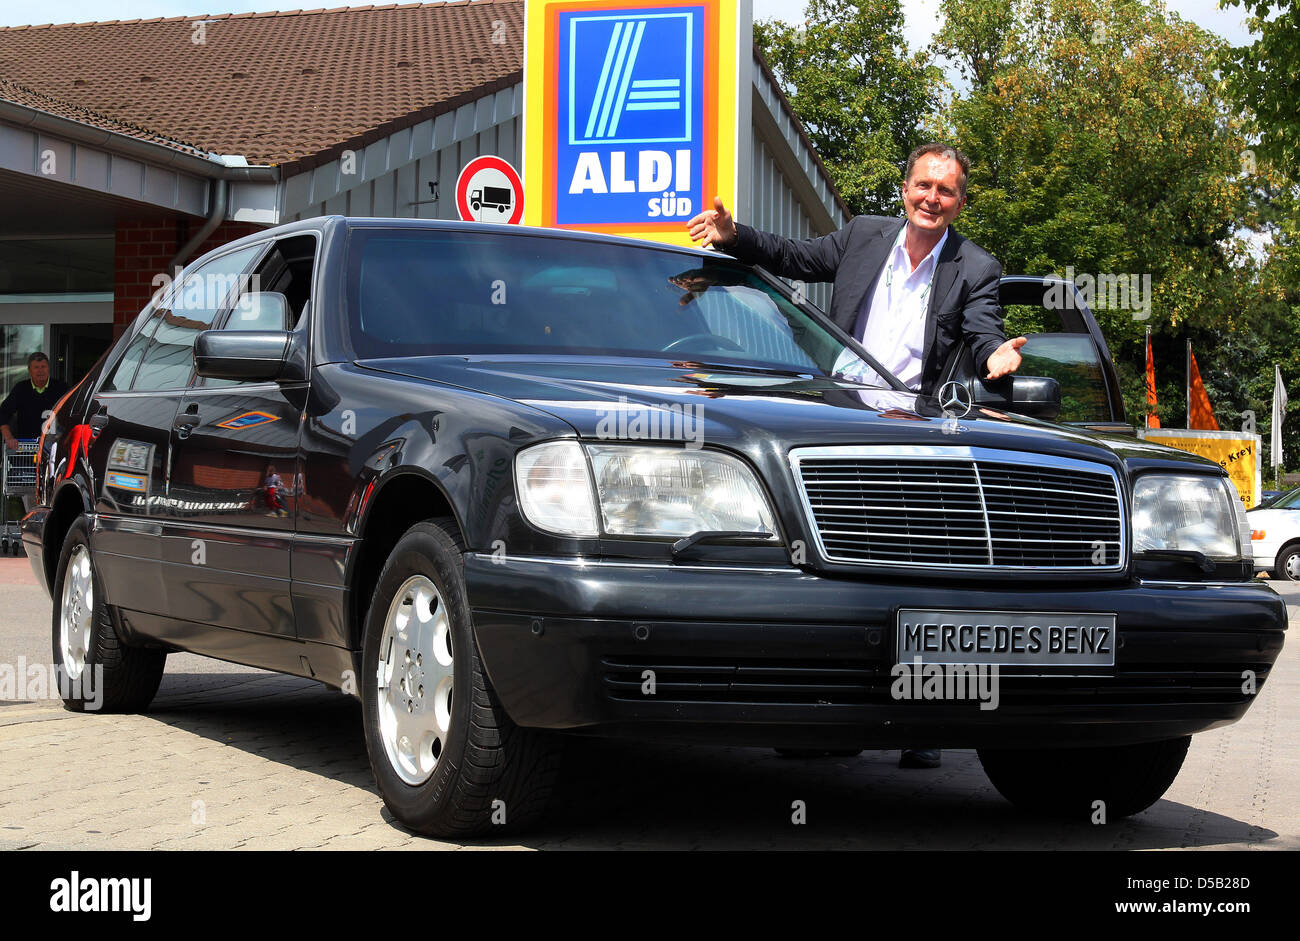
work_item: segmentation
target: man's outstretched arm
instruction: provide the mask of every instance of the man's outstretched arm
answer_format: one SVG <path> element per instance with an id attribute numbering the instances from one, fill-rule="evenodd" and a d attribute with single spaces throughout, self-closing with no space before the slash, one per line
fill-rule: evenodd
<path id="1" fill-rule="evenodd" d="M 794 240 L 736 223 L 719 196 L 714 198 L 714 209 L 702 212 L 687 222 L 691 238 L 705 247 L 711 245 L 749 263 L 758 264 L 781 277 L 802 279 L 808 281 L 833 281 L 848 239 L 848 225 L 827 236 L 805 240 Z"/>
<path id="2" fill-rule="evenodd" d="M 1006 338 L 1003 325 L 1003 313 L 999 300 L 1001 266 L 991 259 L 988 268 L 981 273 L 978 284 L 970 293 L 963 314 L 963 330 L 974 355 L 977 372 L 985 379 L 996 379 L 1015 372 L 1022 363 L 1020 351 L 1027 341 L 1026 337 Z"/>

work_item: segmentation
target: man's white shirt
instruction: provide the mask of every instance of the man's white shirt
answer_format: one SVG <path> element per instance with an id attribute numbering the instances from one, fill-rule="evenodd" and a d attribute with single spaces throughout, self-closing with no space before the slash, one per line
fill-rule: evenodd
<path id="1" fill-rule="evenodd" d="M 911 389 L 919 389 L 924 361 L 924 338 L 930 291 L 938 257 L 950 233 L 946 229 L 938 242 L 916 267 L 912 268 L 905 241 L 909 223 L 905 223 L 898 235 L 874 288 L 863 334 L 856 337 L 867 351 Z M 844 350 L 833 371 L 866 383 L 887 386 L 886 382 L 876 371 L 860 361 L 850 350 Z"/>

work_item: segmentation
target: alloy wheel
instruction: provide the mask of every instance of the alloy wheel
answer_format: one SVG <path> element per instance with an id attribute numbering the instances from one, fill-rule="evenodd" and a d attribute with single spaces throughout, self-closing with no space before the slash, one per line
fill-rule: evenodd
<path id="1" fill-rule="evenodd" d="M 93 572 L 88 548 L 84 545 L 77 545 L 69 559 L 64 578 L 60 612 L 60 647 L 64 668 L 69 680 L 77 680 L 85 669 L 87 653 L 90 646 L 93 621 L 94 601 Z"/>
<path id="2" fill-rule="evenodd" d="M 430 778 L 446 745 L 451 723 L 453 668 L 451 626 L 445 601 L 432 580 L 422 575 L 413 575 L 402 584 L 389 607 L 380 643 L 376 690 L 381 740 L 391 766 L 405 784 L 417 786 Z"/>

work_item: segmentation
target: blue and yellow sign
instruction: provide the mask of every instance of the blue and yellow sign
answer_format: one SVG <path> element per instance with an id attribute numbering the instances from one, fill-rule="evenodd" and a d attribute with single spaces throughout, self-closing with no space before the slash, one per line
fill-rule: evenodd
<path id="1" fill-rule="evenodd" d="M 275 421 L 279 420 L 277 416 L 259 411 L 249 411 L 226 420 L 217 424 L 217 427 L 233 430 L 242 430 Z"/>
<path id="2" fill-rule="evenodd" d="M 110 471 L 106 476 L 106 485 L 112 488 L 136 492 L 146 492 L 147 486 L 146 478 L 142 476 Z"/>
<path id="3" fill-rule="evenodd" d="M 660 0 L 654 4 L 605 0 L 527 0 L 525 48 L 525 189 L 530 195 L 525 208 L 525 224 L 593 230 L 690 245 L 684 223 L 719 195 L 734 207 L 738 165 L 741 102 L 748 102 L 751 53 L 749 5 L 741 0 Z"/>

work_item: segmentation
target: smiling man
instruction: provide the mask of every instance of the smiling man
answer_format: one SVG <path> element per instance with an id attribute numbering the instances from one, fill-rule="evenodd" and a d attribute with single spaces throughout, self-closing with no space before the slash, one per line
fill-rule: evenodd
<path id="1" fill-rule="evenodd" d="M 931 395 L 950 351 L 963 337 L 970 343 L 978 373 L 988 380 L 1008 375 L 1019 369 L 1025 337 L 1006 339 L 998 293 L 1002 266 L 990 254 L 950 228 L 965 204 L 970 160 L 957 149 L 935 142 L 918 147 L 908 157 L 901 192 L 907 219 L 862 215 L 827 237 L 796 241 L 734 222 L 721 199 L 715 196 L 715 209 L 702 212 L 687 223 L 692 240 L 715 247 L 786 278 L 834 282 L 830 317 L 910 389 Z M 900 767 L 933 768 L 941 764 L 938 748 L 903 749 Z M 859 367 L 858 379 L 884 386 L 888 384 L 871 368 Z"/>
<path id="2" fill-rule="evenodd" d="M 965 205 L 969 160 L 959 150 L 934 142 L 910 153 L 901 190 L 907 219 L 860 215 L 830 236 L 798 241 L 736 223 L 717 196 L 714 209 L 702 212 L 687 223 L 692 238 L 787 278 L 835 283 L 829 315 L 910 388 L 930 395 L 950 351 L 964 336 L 974 352 L 976 368 L 987 380 L 1012 374 L 1020 365 L 1025 338 L 1006 339 L 998 296 L 1001 267 L 995 258 L 950 227 Z M 886 384 L 869 369 L 861 380 Z"/>

